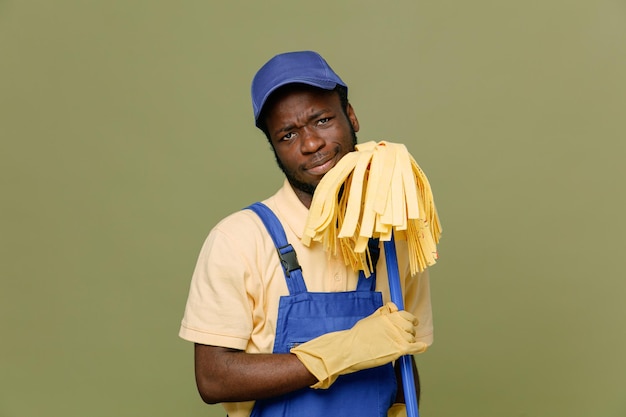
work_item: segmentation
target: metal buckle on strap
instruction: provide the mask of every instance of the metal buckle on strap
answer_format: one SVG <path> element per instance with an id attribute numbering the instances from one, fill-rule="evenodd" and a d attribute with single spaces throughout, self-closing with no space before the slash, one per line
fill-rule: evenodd
<path id="1" fill-rule="evenodd" d="M 296 253 L 292 246 L 289 244 L 284 246 L 277 249 L 278 254 L 283 268 L 286 272 L 288 277 L 293 270 L 302 269 L 298 262 Z"/>

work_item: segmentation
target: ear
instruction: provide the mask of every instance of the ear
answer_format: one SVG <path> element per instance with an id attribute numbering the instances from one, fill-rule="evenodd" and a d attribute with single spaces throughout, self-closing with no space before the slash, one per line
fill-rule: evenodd
<path id="1" fill-rule="evenodd" d="M 359 123 L 353 108 L 351 104 L 349 102 L 347 105 L 346 112 L 349 120 L 355 132 L 359 132 Z"/>

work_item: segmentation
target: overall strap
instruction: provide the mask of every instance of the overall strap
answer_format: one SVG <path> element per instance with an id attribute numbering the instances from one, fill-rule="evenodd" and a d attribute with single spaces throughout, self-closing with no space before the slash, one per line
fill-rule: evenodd
<path id="1" fill-rule="evenodd" d="M 288 242 L 283 228 L 280 222 L 272 210 L 262 203 L 258 202 L 247 207 L 259 216 L 271 237 L 277 250 L 278 255 L 282 266 L 288 288 L 291 295 L 308 292 L 302 275 L 302 269 L 298 262 L 295 250 Z"/>

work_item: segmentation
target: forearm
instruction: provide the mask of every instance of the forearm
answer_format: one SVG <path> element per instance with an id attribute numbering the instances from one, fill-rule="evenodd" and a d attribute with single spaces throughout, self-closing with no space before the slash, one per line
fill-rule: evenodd
<path id="1" fill-rule="evenodd" d="M 312 385 L 318 381 L 293 354 L 249 354 L 241 351 L 211 346 L 195 344 L 195 367 L 196 381 L 199 393 L 204 401 L 211 404 L 221 402 L 246 401 L 278 396 L 299 389 Z"/>

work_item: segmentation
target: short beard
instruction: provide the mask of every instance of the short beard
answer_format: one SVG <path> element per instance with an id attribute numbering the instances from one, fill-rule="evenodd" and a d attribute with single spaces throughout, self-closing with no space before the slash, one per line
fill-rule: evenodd
<path id="1" fill-rule="evenodd" d="M 273 146 L 270 148 L 272 148 L 278 167 L 281 169 L 288 181 L 294 188 L 312 196 L 314 193 L 317 185 L 302 182 L 296 179 L 294 173 L 285 168 L 285 167 L 280 160 Z M 357 138 L 356 133 L 351 123 L 350 124 L 350 128 L 352 139 L 352 150 L 353 152 L 357 143 Z"/>

